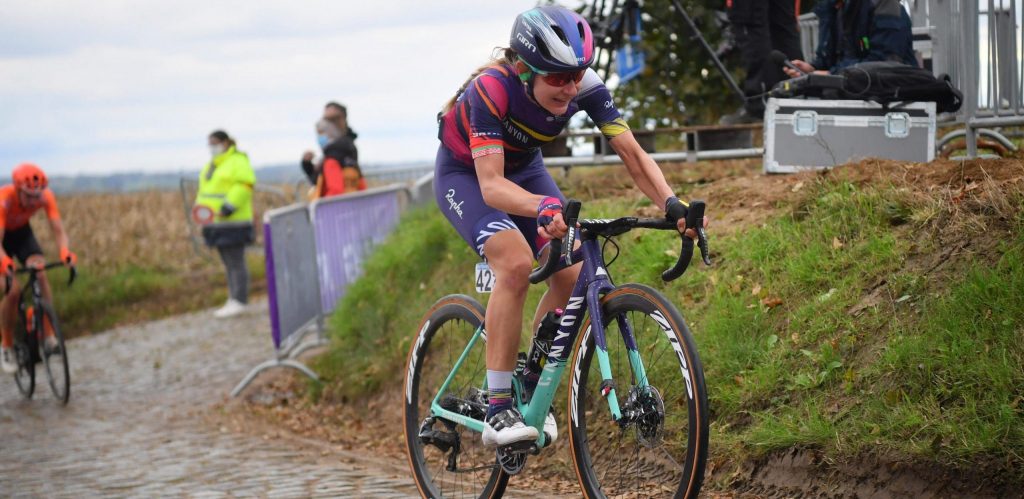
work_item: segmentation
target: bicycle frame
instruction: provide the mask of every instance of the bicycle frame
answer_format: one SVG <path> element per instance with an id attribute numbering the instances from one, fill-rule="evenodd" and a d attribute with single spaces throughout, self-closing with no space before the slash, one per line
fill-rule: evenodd
<path id="1" fill-rule="evenodd" d="M 584 315 L 589 311 L 591 332 L 594 336 L 597 357 L 602 378 L 602 393 L 607 400 L 610 413 L 615 421 L 619 421 L 622 416 L 611 375 L 611 370 L 600 305 L 600 297 L 614 288 L 606 267 L 597 237 L 593 235 L 584 235 L 581 239 L 581 247 L 573 251 L 570 258 L 563 258 L 559 265 L 560 269 L 569 266 L 571 262 L 581 262 L 583 266 L 563 313 L 560 324 L 535 390 L 529 403 L 522 403 L 522 388 L 517 380 L 513 383 L 517 396 L 518 406 L 526 424 L 537 428 L 540 435 L 538 445 L 543 448 L 545 436 L 542 428 L 572 351 L 572 347 L 580 331 Z M 485 325 L 481 325 L 475 332 L 431 403 L 431 415 L 452 421 L 479 432 L 483 431 L 484 422 L 441 408 L 440 401 L 471 350 L 482 337 L 486 338 Z M 646 372 L 638 353 L 632 329 L 623 319 L 619 319 L 623 338 L 627 348 L 634 376 L 642 387 L 647 384 Z M 482 389 L 486 389 L 486 379 L 481 384 Z M 570 410 L 575 411 L 575 397 Z M 578 379 L 581 373 L 577 372 L 573 374 Z"/>

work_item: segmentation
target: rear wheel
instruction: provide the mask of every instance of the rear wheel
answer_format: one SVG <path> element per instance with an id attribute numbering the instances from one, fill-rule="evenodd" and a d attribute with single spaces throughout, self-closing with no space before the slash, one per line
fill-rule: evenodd
<path id="1" fill-rule="evenodd" d="M 462 295 L 449 295 L 435 303 L 424 319 L 410 351 L 405 384 L 405 435 L 410 463 L 419 491 L 423 497 L 501 497 L 510 476 L 497 464 L 495 451 L 483 446 L 480 433 L 454 422 L 431 415 L 431 404 L 476 331 L 483 323 L 485 309 L 473 298 Z M 459 370 L 438 403 L 446 409 L 477 420 L 483 420 L 487 409 L 485 346 L 484 338 L 480 338 L 466 356 Z"/>
<path id="2" fill-rule="evenodd" d="M 602 395 L 602 376 L 595 354 L 595 344 L 589 317 L 582 326 L 571 371 L 573 375 L 569 401 L 571 449 L 581 488 L 587 497 L 663 497 L 696 498 L 702 484 L 708 444 L 708 409 L 702 369 L 691 334 L 676 308 L 656 291 L 645 286 L 631 284 L 614 289 L 602 299 L 602 313 L 613 385 L 623 418 L 617 422 L 612 419 L 606 399 Z M 627 349 L 622 332 L 631 330 L 636 343 L 636 351 Z M 643 380 L 632 362 L 641 359 L 646 376 Z"/>
<path id="3" fill-rule="evenodd" d="M 63 404 L 67 404 L 70 396 L 70 375 L 67 354 L 63 335 L 60 329 L 56 315 L 51 305 L 45 302 L 39 305 L 37 324 L 38 337 L 42 337 L 44 331 L 52 330 L 57 342 L 56 347 L 52 351 L 46 352 L 45 341 L 39 341 L 41 354 L 43 358 L 50 387 L 55 397 Z"/>

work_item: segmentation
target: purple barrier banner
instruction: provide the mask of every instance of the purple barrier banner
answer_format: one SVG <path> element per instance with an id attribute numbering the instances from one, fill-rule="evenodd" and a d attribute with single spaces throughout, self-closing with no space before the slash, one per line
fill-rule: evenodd
<path id="1" fill-rule="evenodd" d="M 321 308 L 324 315 L 332 313 L 349 286 L 361 275 L 363 262 L 373 248 L 384 240 L 396 226 L 407 195 L 404 187 L 396 186 L 369 190 L 353 194 L 320 199 L 314 202 L 312 220 L 315 236 L 321 298 Z"/>
<path id="2" fill-rule="evenodd" d="M 320 292 L 318 284 L 317 256 L 313 246 L 314 234 L 307 205 L 301 204 L 269 211 L 264 215 L 265 259 L 271 327 L 275 349 L 280 350 L 290 344 L 289 339 L 296 333 L 313 324 L 318 324 L 322 314 L 320 308 Z"/>

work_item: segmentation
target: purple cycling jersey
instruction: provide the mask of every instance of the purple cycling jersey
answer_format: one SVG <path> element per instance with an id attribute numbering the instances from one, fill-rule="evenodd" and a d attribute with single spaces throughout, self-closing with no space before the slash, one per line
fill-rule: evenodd
<path id="1" fill-rule="evenodd" d="M 580 110 L 585 111 L 607 138 L 612 138 L 630 129 L 613 103 L 609 92 L 600 78 L 592 69 L 588 69 L 580 83 L 579 91 L 564 115 L 553 115 L 534 102 L 527 93 L 527 88 L 510 65 L 499 65 L 488 68 L 470 82 L 451 110 L 442 116 L 441 141 L 458 162 L 471 167 L 475 158 L 490 154 L 504 153 L 506 167 L 517 168 L 531 161 L 541 146 L 553 140 L 565 127 L 572 116 Z"/>

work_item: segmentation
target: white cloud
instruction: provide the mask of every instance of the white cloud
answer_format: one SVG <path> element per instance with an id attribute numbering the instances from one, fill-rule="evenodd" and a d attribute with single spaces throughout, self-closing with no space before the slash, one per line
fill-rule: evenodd
<path id="1" fill-rule="evenodd" d="M 48 0 L 6 6 L 0 24 L 0 133 L 0 169 L 5 170 L 22 161 L 35 161 L 48 170 L 58 173 L 196 169 L 205 159 L 207 133 L 221 127 L 237 137 L 256 165 L 296 161 L 304 149 L 315 148 L 313 124 L 327 100 L 338 100 L 348 105 L 351 125 L 359 132 L 360 159 L 368 163 L 432 159 L 437 146 L 434 116 L 440 106 L 496 45 L 505 45 L 514 15 L 536 4 L 535 0 L 464 2 L 454 0 L 381 2 L 312 1 L 299 4 L 266 1 L 226 2 L 138 2 L 134 1 L 60 2 Z"/>

